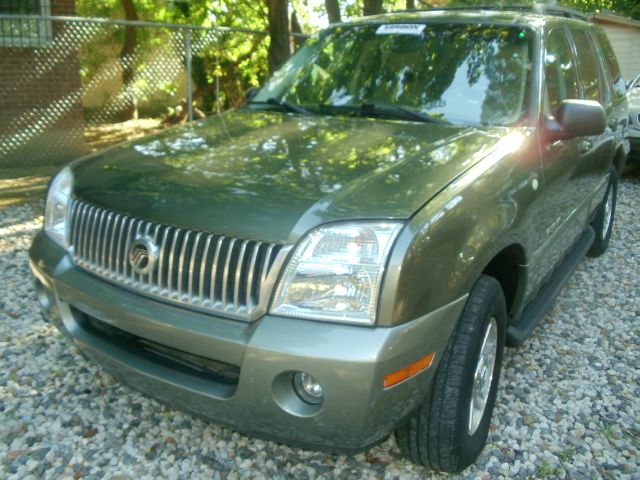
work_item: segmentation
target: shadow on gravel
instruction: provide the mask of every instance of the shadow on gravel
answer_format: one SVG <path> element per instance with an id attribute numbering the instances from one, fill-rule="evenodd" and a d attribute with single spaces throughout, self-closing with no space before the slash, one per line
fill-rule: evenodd
<path id="1" fill-rule="evenodd" d="M 15 178 L 5 178 L 0 171 L 0 209 L 13 205 L 18 205 L 24 203 L 34 203 L 44 198 L 51 174 L 56 170 L 52 168 L 51 172 L 42 171 L 40 175 Z"/>

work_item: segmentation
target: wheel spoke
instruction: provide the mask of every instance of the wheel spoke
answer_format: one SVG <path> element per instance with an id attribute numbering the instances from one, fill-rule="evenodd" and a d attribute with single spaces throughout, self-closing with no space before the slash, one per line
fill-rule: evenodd
<path id="1" fill-rule="evenodd" d="M 497 353 L 497 338 L 498 332 L 496 319 L 492 317 L 485 331 L 473 378 L 473 382 L 469 411 L 469 422 L 468 429 L 469 435 L 474 435 L 480 424 L 484 413 L 491 388 Z"/>
<path id="2" fill-rule="evenodd" d="M 608 192 L 606 201 L 604 207 L 603 223 L 602 228 L 600 233 L 603 240 L 605 239 L 610 229 L 613 211 L 614 192 L 613 188 L 610 187 Z"/>

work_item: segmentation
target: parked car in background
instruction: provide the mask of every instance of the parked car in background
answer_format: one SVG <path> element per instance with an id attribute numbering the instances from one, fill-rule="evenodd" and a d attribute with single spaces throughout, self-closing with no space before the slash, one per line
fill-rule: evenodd
<path id="1" fill-rule="evenodd" d="M 584 255 L 598 256 L 606 252 L 612 232 L 619 174 L 628 153 L 626 90 L 614 55 L 602 30 L 574 12 L 554 7 L 540 12 L 517 6 L 408 12 L 372 17 L 332 26 L 306 42 L 243 108 L 131 142 L 71 163 L 52 180 L 47 197 L 44 229 L 35 238 L 29 254 L 38 296 L 51 321 L 88 355 L 137 389 L 238 430 L 294 444 L 337 451 L 359 451 L 395 433 L 400 450 L 412 461 L 436 470 L 458 472 L 473 462 L 486 444 L 506 345 L 520 346 L 530 334 Z"/>
<path id="2" fill-rule="evenodd" d="M 631 148 L 629 156 L 629 163 L 637 165 L 640 165 L 640 74 L 628 84 L 629 118 L 629 123 L 628 136 Z"/>

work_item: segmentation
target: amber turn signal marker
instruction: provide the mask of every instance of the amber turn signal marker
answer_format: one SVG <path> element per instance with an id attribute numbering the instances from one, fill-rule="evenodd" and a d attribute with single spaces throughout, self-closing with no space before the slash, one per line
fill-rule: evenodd
<path id="1" fill-rule="evenodd" d="M 384 377 L 384 389 L 389 388 L 400 383 L 405 380 L 414 376 L 430 367 L 435 356 L 435 352 L 432 352 L 422 358 L 402 369 L 389 374 Z"/>

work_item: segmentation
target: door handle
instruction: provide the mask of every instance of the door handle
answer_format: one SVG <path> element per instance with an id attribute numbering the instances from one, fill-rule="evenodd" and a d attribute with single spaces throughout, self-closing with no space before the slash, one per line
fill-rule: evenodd
<path id="1" fill-rule="evenodd" d="M 590 140 L 585 140 L 579 143 L 579 150 L 581 154 L 585 154 L 589 152 L 593 149 L 593 142 Z"/>

